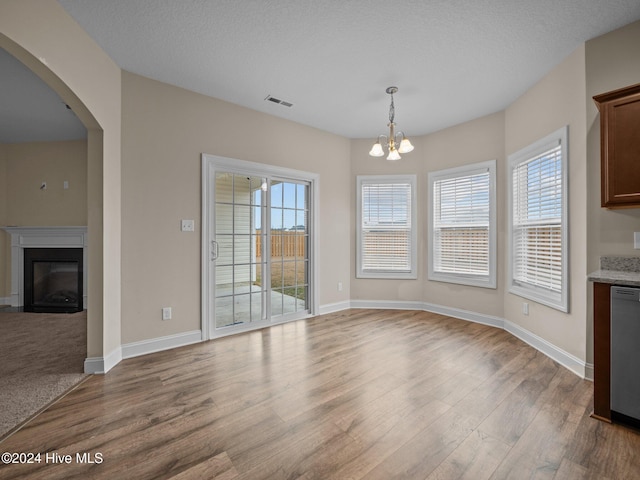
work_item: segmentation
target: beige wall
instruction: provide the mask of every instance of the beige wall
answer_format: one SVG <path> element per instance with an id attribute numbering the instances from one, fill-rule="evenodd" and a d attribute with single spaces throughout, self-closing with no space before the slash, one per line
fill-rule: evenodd
<path id="1" fill-rule="evenodd" d="M 81 141 L 8 144 L 0 146 L 0 225 L 13 226 L 87 226 L 87 142 Z M 0 240 L 0 249 L 2 253 L 0 265 L 0 297 L 8 297 L 10 293 L 10 259 L 9 236 L 3 231 Z M 43 181 L 48 184 L 45 190 L 39 189 Z M 68 181 L 69 188 L 65 190 L 62 183 Z"/>
<path id="2" fill-rule="evenodd" d="M 5 145 L 6 157 L 6 207 L 5 224 L 12 226 L 87 226 L 87 142 L 82 141 L 26 143 Z M 63 185 L 64 180 L 68 181 L 69 188 L 64 190 Z M 47 182 L 47 189 L 40 189 L 42 182 Z"/>
<path id="3" fill-rule="evenodd" d="M 639 251 L 633 249 L 633 231 L 640 231 L 640 208 L 611 210 L 600 208 L 600 131 L 599 115 L 592 98 L 595 95 L 631 85 L 640 83 L 640 21 L 627 26 L 586 43 L 586 70 L 587 74 L 586 91 L 587 124 L 588 132 L 588 154 L 589 188 L 592 193 L 589 197 L 589 267 L 594 270 L 598 268 L 599 257 L 603 255 L 640 255 Z"/>
<path id="4" fill-rule="evenodd" d="M 349 249 L 350 253 L 351 288 L 351 300 L 358 300 L 403 301 L 408 302 L 422 300 L 422 280 L 426 272 L 422 253 L 424 241 L 423 231 L 425 226 L 423 207 L 426 196 L 426 181 L 423 157 L 424 148 L 422 138 L 413 138 L 409 138 L 416 148 L 413 152 L 402 155 L 401 161 L 388 161 L 383 157 L 372 157 L 368 155 L 374 139 L 356 139 L 351 141 L 351 174 L 349 180 L 351 217 Z M 355 279 L 356 267 L 356 175 L 390 175 L 393 174 L 415 174 L 417 178 L 417 195 L 418 261 L 417 265 L 418 275 L 418 280 L 404 279 L 399 280 L 387 279 Z M 381 132 L 385 129 L 384 116 L 382 111 Z"/>
<path id="5" fill-rule="evenodd" d="M 73 110 L 88 129 L 88 201 L 89 270 L 88 291 L 90 302 L 88 306 L 88 357 L 99 357 L 114 352 L 120 346 L 120 201 L 121 109 L 120 70 L 116 65 L 60 6 L 55 0 L 3 0 L 0 4 L 0 46 L 24 63 L 56 92 Z"/>
<path id="6" fill-rule="evenodd" d="M 587 193 L 585 102 L 585 75 L 584 46 L 581 46 L 505 110 L 505 152 L 507 156 L 564 126 L 569 124 L 569 283 L 569 314 L 564 313 L 509 293 L 505 293 L 504 306 L 505 319 L 531 332 L 579 359 L 586 361 L 587 317 L 586 213 Z M 522 302 L 529 302 L 529 316 L 522 314 Z"/>
<path id="7" fill-rule="evenodd" d="M 472 287 L 436 281 L 426 281 L 423 287 L 424 299 L 428 303 L 467 310 L 491 316 L 502 317 L 502 298 L 504 287 L 503 264 L 504 258 L 501 254 L 505 249 L 504 224 L 506 216 L 503 188 L 506 182 L 504 168 L 502 168 L 504 156 L 504 114 L 501 112 L 478 119 L 429 135 L 424 143 L 424 163 L 426 172 L 434 171 L 496 159 L 497 215 L 497 289 Z M 425 223 L 430 211 L 431 202 L 425 197 L 424 203 Z M 423 247 L 423 257 L 426 272 L 427 246 L 425 241 Z M 427 230 L 423 228 L 425 240 L 427 238 Z M 426 174 L 422 177 L 426 184 Z"/>
<path id="8" fill-rule="evenodd" d="M 401 165 L 367 157 L 370 140 L 353 140 L 352 145 L 352 185 L 357 174 L 418 173 L 419 205 L 425 205 L 425 172 L 491 158 L 498 158 L 498 248 L 499 252 L 498 289 L 493 292 L 483 292 L 479 289 L 426 281 L 425 267 L 426 251 L 426 224 L 424 215 L 419 214 L 419 228 L 423 235 L 419 241 L 419 279 L 415 281 L 364 280 L 352 278 L 352 298 L 368 300 L 424 301 L 502 317 L 588 364 L 593 362 L 592 343 L 592 289 L 585 277 L 598 267 L 601 255 L 640 255 L 633 247 L 633 231 L 640 231 L 640 209 L 609 210 L 600 208 L 600 145 L 598 112 L 592 100 L 594 95 L 640 82 L 640 21 L 592 40 L 580 47 L 504 111 L 504 119 L 487 117 L 416 139 L 416 151 L 402 158 Z M 505 281 L 507 276 L 506 183 L 507 156 L 565 125 L 569 125 L 570 312 L 566 314 L 506 292 Z M 522 302 L 529 303 L 529 315 L 522 315 Z M 352 242 L 351 255 L 355 259 L 355 242 Z M 350 206 L 355 213 L 355 193 Z M 499 124 L 504 121 L 502 140 Z M 355 239 L 355 224 L 351 230 Z M 482 148 L 473 148 L 477 142 Z"/>
<path id="9" fill-rule="evenodd" d="M 540 337 L 581 360 L 586 360 L 587 323 L 586 260 L 586 155 L 584 47 L 580 47 L 504 111 L 415 139 L 416 150 L 393 163 L 367 156 L 371 140 L 352 140 L 352 187 L 358 174 L 414 173 L 418 175 L 418 225 L 419 231 L 418 280 L 373 280 L 352 278 L 351 294 L 354 300 L 416 301 L 475 312 L 504 319 Z M 508 239 L 506 227 L 507 178 L 507 156 L 567 124 L 570 128 L 570 162 L 569 166 L 570 202 L 570 313 L 566 314 L 508 293 L 506 283 L 508 263 Z M 429 204 L 426 194 L 428 172 L 492 159 L 497 159 L 498 247 L 498 280 L 496 290 L 430 281 L 426 278 L 427 244 L 427 219 Z M 524 300 L 530 305 L 528 317 L 521 313 Z M 351 200 L 351 208 L 355 219 L 355 192 Z M 351 256 L 355 260 L 355 245 L 351 246 Z M 352 228 L 352 238 L 355 238 L 355 224 Z"/>
<path id="10" fill-rule="evenodd" d="M 587 263 L 589 272 L 599 269 L 599 257 L 605 255 L 625 255 L 640 256 L 640 251 L 633 249 L 633 232 L 640 231 L 640 208 L 611 210 L 600 208 L 600 132 L 599 113 L 592 99 L 595 95 L 631 85 L 640 83 L 640 21 L 627 26 L 587 42 L 585 48 L 586 66 L 587 158 L 588 181 L 587 218 Z M 592 344 L 592 326 L 593 322 L 592 301 L 592 286 L 588 287 L 588 334 L 588 361 L 593 361 Z"/>
<path id="11" fill-rule="evenodd" d="M 320 175 L 320 224 L 319 293 L 321 306 L 348 300 L 350 224 L 349 143 L 347 139 L 132 74 L 124 71 L 122 77 L 123 94 L 122 245 L 122 299 L 123 303 L 122 344 L 200 329 L 201 291 L 201 154 L 205 153 L 313 172 Z M 180 232 L 180 219 L 195 219 L 196 232 Z M 164 305 L 173 307 L 173 320 L 161 321 L 161 309 Z M 346 286 L 342 292 L 336 291 L 339 280 Z"/>
<path id="12" fill-rule="evenodd" d="M 498 317 L 502 316 L 503 275 L 498 275 L 498 289 L 487 289 L 427 280 L 427 224 L 430 203 L 427 198 L 427 176 L 428 172 L 495 159 L 499 166 L 504 156 L 504 117 L 502 113 L 497 113 L 428 135 L 411 139 L 416 148 L 413 152 L 403 155 L 399 162 L 389 162 L 383 157 L 375 158 L 368 155 L 372 140 L 352 140 L 352 166 L 351 187 L 354 192 L 351 199 L 352 216 L 355 220 L 356 202 L 355 185 L 357 175 L 417 174 L 418 268 L 418 280 L 358 279 L 353 275 L 351 282 L 351 298 L 355 300 L 379 300 L 427 302 L 433 304 L 466 310 Z M 500 232 L 504 231 L 504 208 L 498 199 L 498 235 L 499 247 L 503 246 Z M 355 239 L 351 242 L 352 270 L 355 273 Z M 504 185 L 503 172 L 499 167 L 497 174 L 497 186 Z M 352 239 L 356 238 L 355 221 L 352 225 Z M 502 258 L 498 257 L 498 271 L 501 272 Z"/>

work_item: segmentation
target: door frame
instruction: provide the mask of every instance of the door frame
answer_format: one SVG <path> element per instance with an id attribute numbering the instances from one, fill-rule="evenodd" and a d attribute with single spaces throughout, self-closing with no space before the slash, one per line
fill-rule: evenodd
<path id="1" fill-rule="evenodd" d="M 318 283 L 318 267 L 319 179 L 319 174 L 282 167 L 202 153 L 201 159 L 202 163 L 201 256 L 201 329 L 202 341 L 266 327 L 263 325 L 255 327 L 249 323 L 243 327 L 224 330 L 215 328 L 215 319 L 212 319 L 214 296 L 209 294 L 215 282 L 212 255 L 212 244 L 214 227 L 215 175 L 216 170 L 230 173 L 271 178 L 275 177 L 308 182 L 309 186 L 310 215 L 309 230 L 309 273 L 308 305 L 309 313 L 303 316 L 286 317 L 279 321 L 270 320 L 269 326 L 310 317 L 316 315 L 319 310 Z"/>

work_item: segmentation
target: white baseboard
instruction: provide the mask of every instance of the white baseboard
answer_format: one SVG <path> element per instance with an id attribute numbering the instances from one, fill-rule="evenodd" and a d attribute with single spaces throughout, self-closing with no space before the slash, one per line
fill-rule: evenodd
<path id="1" fill-rule="evenodd" d="M 104 367 L 105 367 L 104 373 L 106 373 L 119 363 L 123 358 L 122 352 L 122 348 L 120 346 L 114 350 L 105 357 Z"/>
<path id="2" fill-rule="evenodd" d="M 347 301 L 340 302 L 329 304 L 319 306 L 319 315 L 322 315 L 336 312 L 344 310 L 351 308 L 351 302 Z"/>
<path id="3" fill-rule="evenodd" d="M 392 301 L 352 300 L 350 303 L 350 308 L 363 309 L 387 309 L 410 310 L 424 310 L 424 302 L 414 301 Z"/>
<path id="4" fill-rule="evenodd" d="M 585 374 L 584 378 L 587 380 L 593 381 L 594 379 L 594 364 L 590 363 L 586 363 L 585 370 Z"/>
<path id="5" fill-rule="evenodd" d="M 503 329 L 510 333 L 582 378 L 588 380 L 593 380 L 593 365 L 585 362 L 563 350 L 531 332 L 505 319 L 460 309 L 422 302 L 382 301 L 372 301 L 356 300 L 351 302 L 351 308 L 394 309 L 423 310 L 490 326 Z"/>
<path id="6" fill-rule="evenodd" d="M 404 302 L 402 301 L 374 301 L 356 300 L 351 302 L 351 308 L 393 309 L 406 310 L 421 310 L 440 314 L 477 323 L 483 324 L 500 328 L 504 328 L 504 320 L 501 318 L 460 309 L 433 304 L 425 302 L 413 301 Z"/>
<path id="7" fill-rule="evenodd" d="M 122 350 L 120 346 L 107 355 L 106 357 L 89 357 L 85 359 L 84 366 L 84 372 L 88 374 L 105 374 L 122 360 Z"/>
<path id="8" fill-rule="evenodd" d="M 202 341 L 202 334 L 201 329 L 177 334 L 161 337 L 130 343 L 122 345 L 122 358 L 130 358 L 179 347 L 197 343 Z"/>
<path id="9" fill-rule="evenodd" d="M 195 343 L 202 341 L 202 335 L 200 330 L 188 332 L 136 342 L 125 344 L 114 350 L 105 357 L 89 357 L 85 359 L 84 366 L 84 372 L 88 374 L 105 374 L 123 359 L 129 358 L 174 348 Z"/>
<path id="10" fill-rule="evenodd" d="M 587 363 L 583 361 L 571 354 L 557 347 L 546 340 L 519 326 L 509 321 L 505 320 L 505 325 L 504 329 L 510 333 L 555 361 L 584 379 L 593 379 L 593 373 L 591 368 L 590 378 L 587 371 Z"/>
<path id="11" fill-rule="evenodd" d="M 351 308 L 358 309 L 383 309 L 422 310 L 503 329 L 526 343 L 582 378 L 593 381 L 593 364 L 587 363 L 559 348 L 542 338 L 514 323 L 502 318 L 470 311 L 424 302 L 410 301 L 353 300 L 324 305 L 320 307 L 320 315 L 337 312 Z M 197 343 L 202 341 L 202 333 L 199 329 L 192 331 L 125 344 L 113 351 L 105 357 L 92 357 L 85 360 L 84 368 L 85 373 L 94 374 L 106 373 L 123 359 L 129 358 Z"/>
<path id="12" fill-rule="evenodd" d="M 105 373 L 104 370 L 104 357 L 87 357 L 84 362 L 84 373 L 89 374 L 101 374 Z"/>
<path id="13" fill-rule="evenodd" d="M 445 307 L 440 305 L 425 303 L 424 310 L 431 312 L 449 316 L 456 318 L 465 320 L 490 326 L 504 329 L 505 320 L 501 318 L 493 316 L 451 307 Z"/>

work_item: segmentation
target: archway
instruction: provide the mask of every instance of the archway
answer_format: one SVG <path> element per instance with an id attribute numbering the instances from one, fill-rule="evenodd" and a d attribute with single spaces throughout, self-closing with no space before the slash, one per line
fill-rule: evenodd
<path id="1" fill-rule="evenodd" d="M 37 76 L 45 83 L 53 89 L 61 97 L 63 101 L 69 105 L 73 104 L 82 106 L 76 114 L 80 120 L 91 134 L 87 136 L 87 163 L 98 160 L 102 164 L 102 159 L 95 159 L 96 155 L 101 155 L 101 148 L 96 148 L 95 142 L 101 144 L 102 131 L 95 119 L 76 95 L 67 88 L 54 88 L 59 81 L 51 82 L 52 71 L 42 71 L 44 66 L 40 61 L 34 64 L 32 55 L 0 34 L 0 46 L 24 64 Z M 101 316 L 93 313 L 92 309 L 87 309 L 87 358 L 90 358 L 89 347 L 89 330 L 102 330 Z M 92 193 L 88 184 L 87 193 L 87 203 Z M 93 159 L 89 158 L 92 156 L 90 152 L 94 152 Z M 88 264 L 94 263 L 89 260 Z M 91 271 L 91 267 L 87 270 Z"/>
<path id="2" fill-rule="evenodd" d="M 0 46 L 19 60 L 61 97 L 74 111 L 87 130 L 87 147 L 88 174 L 87 189 L 89 246 L 88 253 L 88 282 L 87 357 L 84 370 L 89 373 L 106 372 L 121 359 L 120 348 L 120 70 L 56 3 L 22 1 L 4 3 L 0 9 Z M 54 59 L 50 67 L 47 58 Z"/>

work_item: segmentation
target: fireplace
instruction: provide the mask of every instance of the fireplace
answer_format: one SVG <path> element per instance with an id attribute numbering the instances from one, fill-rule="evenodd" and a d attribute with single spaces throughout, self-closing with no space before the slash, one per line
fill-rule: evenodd
<path id="1" fill-rule="evenodd" d="M 83 309 L 82 299 L 83 275 L 83 248 L 25 248 L 24 253 L 24 310 L 29 312 L 68 313 L 77 312 Z"/>
<path id="2" fill-rule="evenodd" d="M 28 302 L 26 296 L 33 300 L 34 293 L 33 289 L 27 296 L 25 276 L 33 275 L 33 266 L 25 267 L 25 255 L 30 255 L 39 250 L 50 250 L 54 253 L 60 253 L 70 250 L 74 252 L 71 260 L 55 258 L 44 258 L 42 262 L 37 262 L 35 267 L 36 277 L 49 275 L 54 281 L 63 280 L 63 285 L 57 295 L 47 297 L 39 294 L 39 286 L 35 294 L 46 304 L 55 299 L 55 303 L 63 303 L 66 305 L 56 305 L 59 311 L 65 311 L 69 308 L 67 304 L 76 302 L 73 297 L 77 294 L 77 303 L 74 312 L 88 307 L 87 288 L 87 251 L 87 228 L 80 226 L 30 226 L 16 227 L 0 227 L 11 235 L 11 296 L 2 300 L 14 307 L 25 309 Z M 69 280 L 77 269 L 80 283 L 78 287 L 75 282 Z M 73 296 L 66 290 L 78 291 Z M 67 288 L 68 284 L 73 282 L 73 288 Z M 40 305 L 38 311 L 42 311 L 43 305 Z"/>

